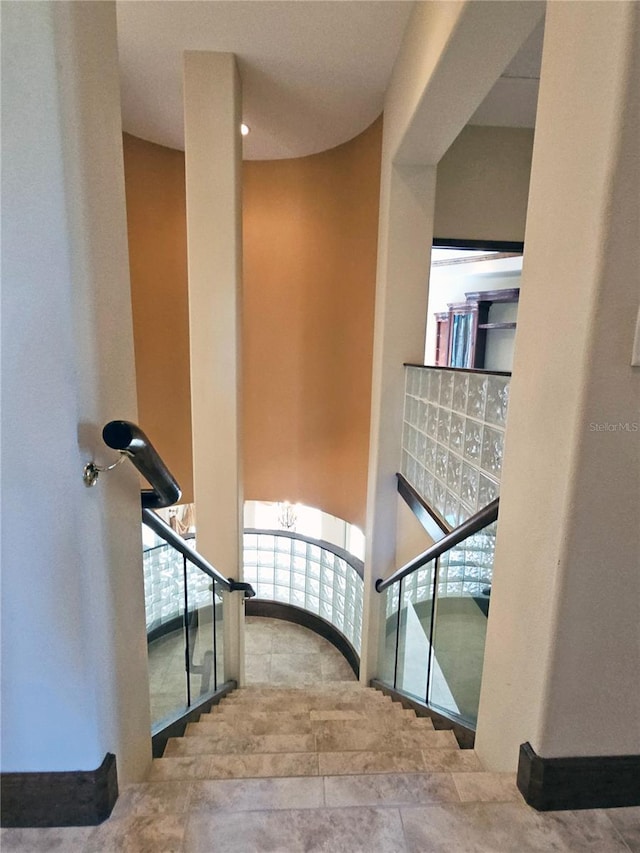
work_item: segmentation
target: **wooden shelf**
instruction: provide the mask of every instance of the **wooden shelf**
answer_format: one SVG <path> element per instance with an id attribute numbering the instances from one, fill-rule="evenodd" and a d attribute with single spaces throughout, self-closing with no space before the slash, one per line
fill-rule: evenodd
<path id="1" fill-rule="evenodd" d="M 516 322 L 499 322 L 497 323 L 486 323 L 478 325 L 478 329 L 492 330 L 497 329 L 516 329 Z"/>

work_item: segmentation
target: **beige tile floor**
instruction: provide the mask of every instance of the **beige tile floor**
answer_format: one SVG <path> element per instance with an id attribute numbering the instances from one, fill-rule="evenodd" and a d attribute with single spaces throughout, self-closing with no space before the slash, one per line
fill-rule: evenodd
<path id="1" fill-rule="evenodd" d="M 261 617 L 248 617 L 246 621 L 245 640 L 245 675 L 247 684 L 253 686 L 264 684 L 275 686 L 306 686 L 335 681 L 357 681 L 353 671 L 341 653 L 328 641 L 316 634 L 298 625 L 280 620 Z"/>
<path id="2" fill-rule="evenodd" d="M 360 775 L 353 766 L 348 775 L 326 774 L 302 777 L 159 781 L 127 786 L 122 792 L 110 819 L 100 826 L 56 829 L 3 829 L 0 835 L 1 853 L 46 853 L 255 853 L 396 853 L 601 853 L 640 853 L 640 808 L 539 813 L 525 805 L 510 774 L 453 771 L 445 765 L 429 771 Z M 328 683 L 335 672 L 338 680 L 355 680 L 320 639 L 301 628 L 268 620 L 251 620 L 247 633 L 247 661 L 255 684 L 274 674 L 285 685 L 308 684 L 310 677 Z M 463 751 L 457 754 L 476 759 L 472 752 Z"/>

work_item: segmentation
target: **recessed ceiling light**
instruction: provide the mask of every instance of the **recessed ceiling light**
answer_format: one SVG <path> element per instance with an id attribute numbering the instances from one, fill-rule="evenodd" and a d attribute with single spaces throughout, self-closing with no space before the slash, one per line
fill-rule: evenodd
<path id="1" fill-rule="evenodd" d="M 247 124 L 243 123 L 241 125 L 241 132 L 242 136 L 247 136 L 250 132 L 250 128 Z"/>

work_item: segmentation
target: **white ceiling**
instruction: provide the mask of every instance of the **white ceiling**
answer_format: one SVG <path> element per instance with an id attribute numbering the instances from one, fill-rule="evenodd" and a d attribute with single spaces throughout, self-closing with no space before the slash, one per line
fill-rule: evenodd
<path id="1" fill-rule="evenodd" d="M 526 127 L 533 128 L 535 124 L 544 31 L 544 18 L 533 31 L 520 50 L 506 69 L 471 119 L 469 123 L 476 125 L 517 127 Z"/>
<path id="2" fill-rule="evenodd" d="M 193 2 L 166 0 L 119 0 L 117 6 L 123 118 L 124 129 L 136 136 L 175 148 L 184 148 L 182 92 L 182 54 L 184 50 L 206 50 L 236 53 L 242 82 L 244 120 L 252 129 L 244 143 L 244 156 L 248 159 L 269 159 L 301 156 L 331 148 L 357 135 L 376 119 L 382 110 L 384 95 L 413 2 L 355 0 L 292 0 L 232 0 L 204 0 Z"/>
<path id="3" fill-rule="evenodd" d="M 243 87 L 243 119 L 252 129 L 244 141 L 244 159 L 273 159 L 302 156 L 334 147 L 363 131 L 382 111 L 384 95 L 413 4 L 407 0 L 197 0 L 117 0 L 123 119 L 124 130 L 136 136 L 174 148 L 184 149 L 182 90 L 182 55 L 184 50 L 206 50 L 236 53 Z M 543 29 L 537 28 L 471 120 L 473 124 L 534 127 Z"/>

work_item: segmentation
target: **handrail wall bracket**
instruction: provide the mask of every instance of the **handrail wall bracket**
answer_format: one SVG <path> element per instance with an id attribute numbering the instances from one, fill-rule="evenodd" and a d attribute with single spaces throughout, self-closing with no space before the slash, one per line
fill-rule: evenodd
<path id="1" fill-rule="evenodd" d="M 122 450 L 120 452 L 120 456 L 113 464 L 106 466 L 101 466 L 92 461 L 86 464 L 83 469 L 83 481 L 86 487 L 92 487 L 97 483 L 100 473 L 108 472 L 114 469 L 131 455 L 126 451 Z"/>

